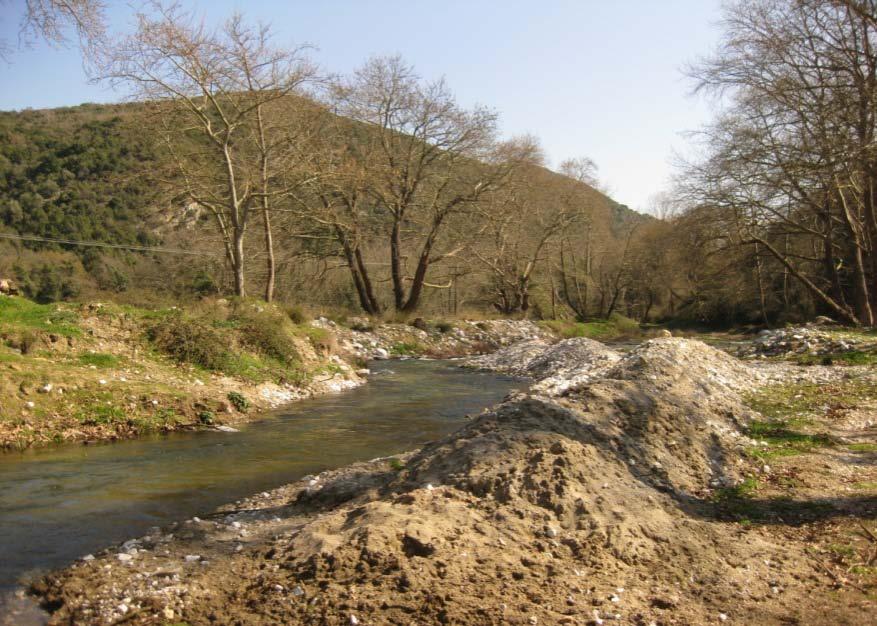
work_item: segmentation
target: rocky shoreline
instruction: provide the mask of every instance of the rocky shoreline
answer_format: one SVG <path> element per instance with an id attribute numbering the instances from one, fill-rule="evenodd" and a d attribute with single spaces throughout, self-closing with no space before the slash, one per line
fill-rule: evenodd
<path id="1" fill-rule="evenodd" d="M 825 601 L 836 582 L 809 543 L 782 524 L 740 526 L 725 519 L 720 504 L 765 468 L 747 451 L 758 444 L 748 427 L 761 417 L 743 401 L 745 391 L 802 377 L 807 384 L 834 384 L 849 376 L 874 377 L 862 368 L 801 367 L 786 363 L 740 361 L 698 341 L 672 338 L 650 340 L 623 356 L 591 340 L 577 339 L 550 345 L 532 337 L 490 356 L 473 359 L 468 365 L 528 374 L 537 379 L 529 392 L 516 395 L 449 436 L 408 455 L 332 470 L 227 506 L 210 515 L 158 530 L 83 560 L 34 584 L 33 591 L 52 612 L 52 624 L 161 623 L 180 621 L 189 624 L 543 624 L 802 623 L 859 623 L 873 608 L 866 596 L 832 597 L 831 621 L 825 621 Z"/>

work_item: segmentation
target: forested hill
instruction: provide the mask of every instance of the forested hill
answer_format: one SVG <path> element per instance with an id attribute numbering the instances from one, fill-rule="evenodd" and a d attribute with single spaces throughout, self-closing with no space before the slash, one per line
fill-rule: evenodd
<path id="1" fill-rule="evenodd" d="M 137 111 L 132 106 L 103 106 L 88 104 L 69 108 L 0 113 L 0 216 L 4 230 L 15 233 L 45 237 L 130 244 L 148 244 L 156 242 L 144 214 L 144 208 L 154 203 L 155 195 L 143 174 L 156 156 L 151 143 L 130 121 Z"/>
<path id="2" fill-rule="evenodd" d="M 13 277 L 26 294 L 47 301 L 94 291 L 169 291 L 175 296 L 220 293 L 230 281 L 218 238 L 210 234 L 212 225 L 204 211 L 189 206 L 158 183 L 157 172 L 170 172 L 168 157 L 155 136 L 146 131 L 146 106 L 138 104 L 108 105 L 85 104 L 66 108 L 0 113 L 0 234 L 138 246 L 180 247 L 205 253 L 204 259 L 122 251 L 52 242 L 0 240 L 0 277 Z M 626 232 L 645 218 L 584 184 L 547 171 L 537 176 L 544 200 L 565 195 L 559 187 L 571 183 L 588 200 L 588 255 L 605 257 L 603 263 L 608 272 L 607 255 L 616 255 Z M 278 252 L 281 272 L 278 278 L 279 298 L 300 299 L 300 287 L 318 281 L 323 288 L 319 294 L 305 290 L 313 300 L 356 308 L 348 278 L 343 272 L 327 272 L 327 261 L 314 259 L 313 245 L 283 243 Z M 469 278 L 456 281 L 457 300 L 470 300 L 471 306 L 491 308 L 490 277 L 480 268 L 468 268 Z M 431 304 L 447 308 L 446 293 L 436 293 Z M 252 266 L 253 282 L 259 281 L 261 266 Z M 540 282 L 549 283 L 547 266 Z M 257 241 L 260 235 L 254 228 L 251 239 Z M 544 305 L 551 299 L 544 293 Z"/>

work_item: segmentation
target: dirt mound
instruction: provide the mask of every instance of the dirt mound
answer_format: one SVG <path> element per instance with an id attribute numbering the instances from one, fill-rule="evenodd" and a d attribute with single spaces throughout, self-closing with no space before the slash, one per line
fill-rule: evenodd
<path id="1" fill-rule="evenodd" d="M 584 384 L 597 377 L 621 359 L 620 354 L 597 341 L 586 338 L 572 338 L 557 343 L 548 348 L 543 354 L 529 362 L 527 369 L 528 376 L 535 378 L 538 382 L 533 387 L 533 391 L 550 395 L 558 395 L 572 387 Z"/>
<path id="2" fill-rule="evenodd" d="M 115 619 L 136 607 L 128 621 L 148 624 L 152 614 L 183 618 L 187 623 L 308 624 L 586 624 L 613 618 L 625 623 L 713 623 L 730 618 L 737 623 L 780 623 L 807 591 L 803 580 L 817 571 L 801 548 L 774 543 L 754 529 L 740 542 L 735 531 L 713 520 L 715 488 L 738 483 L 743 460 L 738 447 L 746 443 L 737 426 L 748 417 L 737 393 L 749 375 L 732 358 L 697 341 L 664 339 L 647 342 L 590 383 L 570 387 L 562 397 L 520 394 L 455 433 L 389 466 L 386 462 L 331 472 L 238 504 L 221 521 L 150 541 L 157 547 L 136 553 L 136 567 L 118 566 L 112 553 L 47 581 L 38 591 L 60 608 L 55 620 L 72 623 L 99 615 Z"/>
<path id="3" fill-rule="evenodd" d="M 532 362 L 541 357 L 550 346 L 548 342 L 542 339 L 531 339 L 514 343 L 492 353 L 469 359 L 465 362 L 465 366 L 505 373 L 512 375 L 525 377 L 529 376 L 529 367 Z"/>

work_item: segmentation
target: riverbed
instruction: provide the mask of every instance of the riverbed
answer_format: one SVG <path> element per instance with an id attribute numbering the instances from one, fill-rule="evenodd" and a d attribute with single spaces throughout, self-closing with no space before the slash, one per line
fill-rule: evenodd
<path id="1" fill-rule="evenodd" d="M 495 403 L 523 384 L 518 379 L 457 368 L 452 362 L 409 360 L 374 363 L 370 383 L 354 390 L 299 402 L 247 425 L 237 433 L 216 432 L 175 434 L 95 446 L 74 445 L 0 456 L 0 610 L 10 601 L 12 589 L 40 572 L 63 565 L 110 544 L 143 534 L 148 528 L 208 512 L 221 504 L 325 470 L 355 462 L 404 452 L 451 432 L 472 415 Z"/>

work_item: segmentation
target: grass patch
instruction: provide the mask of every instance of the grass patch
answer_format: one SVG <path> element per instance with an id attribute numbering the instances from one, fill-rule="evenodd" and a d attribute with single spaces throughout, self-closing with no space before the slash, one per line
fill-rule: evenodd
<path id="1" fill-rule="evenodd" d="M 115 355 L 104 353 L 86 353 L 79 355 L 78 360 L 82 365 L 89 366 L 94 366 L 98 368 L 108 368 L 117 366 L 120 360 Z"/>
<path id="2" fill-rule="evenodd" d="M 82 408 L 76 412 L 75 416 L 78 421 L 85 425 L 105 425 L 125 420 L 126 416 L 125 412 L 120 408 L 112 405 L 102 404 L 92 404 Z"/>
<path id="3" fill-rule="evenodd" d="M 400 342 L 393 344 L 389 353 L 394 356 L 416 356 L 424 353 L 425 347 L 417 342 Z"/>
<path id="4" fill-rule="evenodd" d="M 20 297 L 1 296 L 0 301 L 0 328 L 4 330 L 18 333 L 26 331 L 38 331 L 65 336 L 78 336 L 81 332 L 76 323 L 77 316 L 75 312 L 57 304 L 39 304 Z"/>
<path id="5" fill-rule="evenodd" d="M 802 420 L 780 420 L 778 421 L 753 421 L 748 427 L 748 435 L 753 438 L 768 443 L 767 447 L 758 446 L 750 449 L 749 453 L 756 458 L 765 459 L 796 455 L 810 452 L 819 447 L 829 447 L 835 445 L 835 439 L 825 434 L 809 434 L 793 430 L 789 427 L 806 423 Z"/>
<path id="6" fill-rule="evenodd" d="M 640 336 L 642 332 L 638 323 L 631 319 L 618 315 L 614 315 L 608 319 L 585 322 L 577 322 L 566 320 L 548 320 L 540 323 L 562 338 L 584 337 L 604 341 L 626 338 L 632 338 Z"/>
<path id="7" fill-rule="evenodd" d="M 774 385 L 763 388 L 745 398 L 747 405 L 770 420 L 798 420 L 798 424 L 805 425 L 799 419 L 811 416 L 822 416 L 836 410 L 860 405 L 877 398 L 877 382 L 862 378 L 853 378 L 829 384 L 806 384 Z"/>
<path id="8" fill-rule="evenodd" d="M 877 482 L 860 482 L 854 484 L 853 487 L 858 490 L 877 490 Z"/>
<path id="9" fill-rule="evenodd" d="M 848 450 L 856 452 L 877 453 L 877 443 L 856 443 L 848 445 Z"/>

